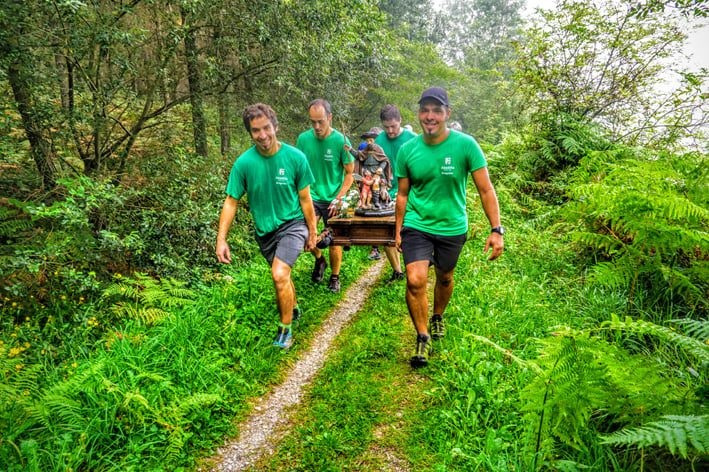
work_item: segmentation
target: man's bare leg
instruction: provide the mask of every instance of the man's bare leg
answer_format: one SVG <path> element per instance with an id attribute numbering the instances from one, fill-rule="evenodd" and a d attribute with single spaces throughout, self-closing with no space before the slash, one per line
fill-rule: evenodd
<path id="1" fill-rule="evenodd" d="M 295 305 L 295 288 L 291 278 L 291 267 L 280 259 L 274 258 L 271 268 L 272 277 L 276 294 L 276 301 L 280 315 L 280 320 L 282 324 L 287 325 L 291 324 L 292 320 L 293 309 Z"/>
<path id="2" fill-rule="evenodd" d="M 423 261 L 417 261 L 407 264 L 406 268 L 407 272 L 407 282 L 406 299 L 408 310 L 417 333 L 428 335 L 428 298 L 427 289 L 429 261 L 425 260 Z"/>
<path id="3" fill-rule="evenodd" d="M 402 273 L 399 253 L 394 246 L 384 246 L 384 250 L 387 258 L 394 272 Z"/>
<path id="4" fill-rule="evenodd" d="M 331 246 L 328 248 L 329 252 L 329 257 L 331 269 L 331 274 L 334 275 L 339 276 L 343 255 L 343 250 L 342 246 Z"/>
<path id="5" fill-rule="evenodd" d="M 433 314 L 443 314 L 449 302 L 453 292 L 454 284 L 454 269 L 445 273 L 436 268 L 436 281 L 434 289 L 434 299 Z"/>

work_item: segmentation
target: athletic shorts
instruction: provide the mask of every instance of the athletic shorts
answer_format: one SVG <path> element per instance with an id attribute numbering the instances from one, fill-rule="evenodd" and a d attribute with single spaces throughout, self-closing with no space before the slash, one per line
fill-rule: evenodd
<path id="1" fill-rule="evenodd" d="M 304 221 L 295 219 L 284 223 L 274 231 L 262 236 L 256 235 L 256 239 L 262 254 L 266 259 L 271 266 L 275 257 L 276 257 L 291 267 L 293 267 L 298 257 L 305 247 L 309 232 Z"/>
<path id="2" fill-rule="evenodd" d="M 454 236 L 442 236 L 429 233 L 406 227 L 402 227 L 400 235 L 402 240 L 401 245 L 403 257 L 405 265 L 413 262 L 425 260 L 433 264 L 436 268 L 445 273 L 453 270 L 456 265 L 464 244 L 467 238 L 466 234 Z"/>
<path id="3" fill-rule="evenodd" d="M 321 217 L 324 225 L 327 226 L 329 217 L 329 209 L 331 202 L 315 201 L 314 199 L 313 202 L 314 210 L 316 218 Z"/>

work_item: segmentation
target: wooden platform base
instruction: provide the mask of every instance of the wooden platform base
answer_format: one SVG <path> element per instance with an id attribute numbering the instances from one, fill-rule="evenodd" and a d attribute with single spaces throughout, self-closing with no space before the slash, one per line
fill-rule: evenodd
<path id="1" fill-rule="evenodd" d="M 333 218 L 328 220 L 328 225 L 333 235 L 333 245 L 348 246 L 361 245 L 365 245 L 369 246 L 373 245 L 392 246 L 395 244 L 395 218 L 393 215 L 382 217 L 365 217 L 355 216 L 351 218 Z"/>

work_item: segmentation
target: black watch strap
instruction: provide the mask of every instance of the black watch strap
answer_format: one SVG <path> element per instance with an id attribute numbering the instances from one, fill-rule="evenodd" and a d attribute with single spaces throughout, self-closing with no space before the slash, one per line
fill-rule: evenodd
<path id="1" fill-rule="evenodd" d="M 491 232 L 497 233 L 501 235 L 503 235 L 505 234 L 505 230 L 503 226 L 497 226 L 492 228 L 491 227 Z"/>

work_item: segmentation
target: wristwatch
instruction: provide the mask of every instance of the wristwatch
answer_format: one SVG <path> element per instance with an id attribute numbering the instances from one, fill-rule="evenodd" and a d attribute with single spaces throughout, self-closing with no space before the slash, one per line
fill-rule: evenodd
<path id="1" fill-rule="evenodd" d="M 491 227 L 491 232 L 497 233 L 501 235 L 503 235 L 505 234 L 505 230 L 503 226 L 497 226 L 492 228 Z"/>

